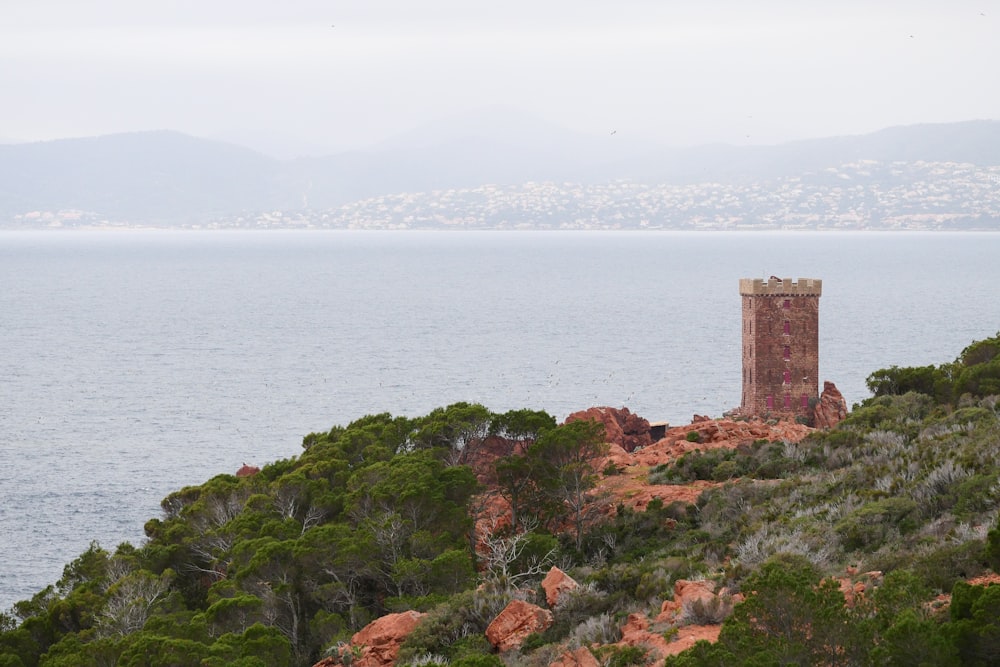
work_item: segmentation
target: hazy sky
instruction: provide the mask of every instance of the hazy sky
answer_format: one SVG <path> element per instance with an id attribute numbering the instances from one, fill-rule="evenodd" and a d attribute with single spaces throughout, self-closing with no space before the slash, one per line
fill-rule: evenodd
<path id="1" fill-rule="evenodd" d="M 133 0 L 0 0 L 0 140 L 36 140 L 152 129 L 169 129 L 293 152 L 362 147 L 434 120 L 501 103 L 577 131 L 652 139 L 677 146 L 708 142 L 771 143 L 798 138 L 865 132 L 892 125 L 1000 117 L 1000 3 L 966 0 L 931 2 L 768 2 L 637 0 L 510 0 L 486 3 L 473 0 L 167 0 L 155 3 Z"/>

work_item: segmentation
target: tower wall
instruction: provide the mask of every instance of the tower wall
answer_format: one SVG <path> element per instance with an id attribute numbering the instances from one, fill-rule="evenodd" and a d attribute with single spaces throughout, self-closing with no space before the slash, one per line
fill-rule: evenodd
<path id="1" fill-rule="evenodd" d="M 802 417 L 811 421 L 813 407 L 819 399 L 818 362 L 819 302 L 823 281 L 816 279 L 772 278 L 766 281 L 759 279 L 740 279 L 740 291 L 742 302 L 742 356 L 743 366 L 741 412 L 745 415 Z"/>

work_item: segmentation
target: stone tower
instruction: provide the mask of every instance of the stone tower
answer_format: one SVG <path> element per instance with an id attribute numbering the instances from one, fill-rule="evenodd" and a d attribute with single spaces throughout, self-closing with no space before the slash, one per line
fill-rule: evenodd
<path id="1" fill-rule="evenodd" d="M 740 412 L 744 415 L 802 417 L 811 423 L 813 409 L 819 397 L 818 362 L 819 301 L 822 280 L 800 278 L 796 283 L 789 278 L 780 279 L 772 276 L 769 280 L 741 279 L 739 286 L 742 299 L 742 395 Z"/>

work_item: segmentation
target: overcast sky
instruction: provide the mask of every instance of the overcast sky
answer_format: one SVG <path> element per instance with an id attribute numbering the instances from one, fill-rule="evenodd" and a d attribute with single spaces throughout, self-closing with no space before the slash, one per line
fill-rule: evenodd
<path id="1" fill-rule="evenodd" d="M 512 107 L 573 130 L 687 145 L 709 142 L 773 143 L 792 139 L 866 132 L 893 125 L 1000 117 L 1000 3 L 968 0 L 932 2 L 771 2 L 636 0 L 510 0 L 486 3 L 473 0 L 163 0 L 0 0 L 0 140 L 26 141 L 154 129 L 172 129 L 203 137 L 228 139 L 278 152 L 317 152 L 367 146 L 428 122 L 496 105 Z"/>

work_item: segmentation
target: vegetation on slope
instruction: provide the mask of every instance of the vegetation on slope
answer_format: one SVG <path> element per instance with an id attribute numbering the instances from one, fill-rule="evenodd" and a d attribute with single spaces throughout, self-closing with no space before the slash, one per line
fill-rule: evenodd
<path id="1" fill-rule="evenodd" d="M 721 483 L 692 504 L 651 502 L 644 512 L 633 511 L 597 494 L 595 464 L 605 451 L 601 426 L 585 421 L 558 426 L 549 414 L 527 410 L 496 414 L 479 405 L 456 404 L 416 419 L 380 414 L 304 437 L 301 455 L 270 464 L 253 477 L 219 476 L 164 498 L 162 516 L 146 523 L 147 543 L 108 550 L 95 543 L 65 568 L 62 579 L 0 617 L 0 665 L 309 665 L 379 615 L 411 608 L 430 612 L 404 646 L 399 660 L 413 664 L 500 664 L 482 630 L 513 597 L 533 598 L 546 568 L 556 563 L 584 585 L 556 606 L 554 625 L 502 660 L 508 664 L 546 665 L 567 647 L 613 644 L 629 612 L 656 613 L 677 579 L 706 577 L 746 597 L 725 621 L 717 645 L 702 644 L 667 661 L 667 665 L 873 664 L 991 664 L 1000 651 L 1000 587 L 969 586 L 965 580 L 1000 566 L 1000 530 L 994 527 L 1000 498 L 1000 335 L 971 345 L 952 363 L 926 369 L 883 369 L 868 378 L 873 394 L 834 430 L 815 433 L 798 443 L 760 441 L 731 450 L 696 451 L 649 473 L 656 484 L 709 478 Z M 832 575 L 877 570 L 885 575 L 881 585 L 849 606 Z M 652 652 L 619 648 L 597 651 L 604 663 L 618 667 L 653 660 Z M 719 621 L 731 610 L 689 609 L 684 622 Z M 950 610 L 939 611 L 933 596 L 953 592 Z"/>

